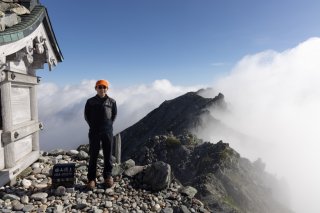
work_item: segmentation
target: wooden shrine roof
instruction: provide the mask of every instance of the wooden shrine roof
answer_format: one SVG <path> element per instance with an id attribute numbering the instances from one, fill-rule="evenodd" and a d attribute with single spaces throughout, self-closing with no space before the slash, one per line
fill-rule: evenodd
<path id="1" fill-rule="evenodd" d="M 0 32 L 0 46 L 17 41 L 30 35 L 42 22 L 46 30 L 51 44 L 59 62 L 63 62 L 63 56 L 61 51 L 59 47 L 53 30 L 51 24 L 47 11 L 45 7 L 41 5 L 36 5 L 29 14 L 20 15 L 21 20 L 19 23 L 7 28 L 3 31 Z"/>

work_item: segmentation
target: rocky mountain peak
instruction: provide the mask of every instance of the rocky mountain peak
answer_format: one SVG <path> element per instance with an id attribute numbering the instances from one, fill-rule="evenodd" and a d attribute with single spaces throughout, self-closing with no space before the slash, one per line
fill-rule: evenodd
<path id="1" fill-rule="evenodd" d="M 203 123 L 202 116 L 206 114 L 206 119 L 208 119 L 212 122 L 219 122 L 211 116 L 208 109 L 213 106 L 221 108 L 227 107 L 224 99 L 224 95 L 220 93 L 215 98 L 205 98 L 199 95 L 198 92 L 189 92 L 174 99 L 165 101 L 157 108 L 152 111 L 134 125 L 121 132 L 123 153 L 124 159 L 128 159 L 135 151 L 140 149 L 145 141 L 149 138 L 156 135 L 164 135 L 170 133 L 177 135 L 186 133 L 195 128 L 199 128 Z"/>

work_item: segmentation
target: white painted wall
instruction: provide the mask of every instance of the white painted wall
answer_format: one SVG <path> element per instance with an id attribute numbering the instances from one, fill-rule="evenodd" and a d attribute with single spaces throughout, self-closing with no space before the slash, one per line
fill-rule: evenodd
<path id="1" fill-rule="evenodd" d="M 30 88 L 28 87 L 21 87 L 13 86 L 11 90 L 11 97 L 12 115 L 13 125 L 19 124 L 31 120 L 31 114 L 30 95 Z"/>
<path id="2" fill-rule="evenodd" d="M 32 135 L 30 135 L 28 136 L 23 138 L 15 142 L 14 143 L 15 150 L 14 155 L 15 153 L 15 158 L 17 161 L 21 159 L 31 152 L 32 150 Z"/>

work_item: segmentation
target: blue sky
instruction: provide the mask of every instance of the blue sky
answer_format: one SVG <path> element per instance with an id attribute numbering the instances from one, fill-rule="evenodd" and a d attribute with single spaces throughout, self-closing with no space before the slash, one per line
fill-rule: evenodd
<path id="1" fill-rule="evenodd" d="M 60 47 L 64 56 L 65 60 L 55 68 L 53 72 L 42 71 L 38 72 L 39 76 L 43 77 L 42 82 L 53 82 L 59 85 L 77 84 L 83 80 L 97 79 L 104 78 L 109 80 L 113 86 L 124 87 L 146 83 L 150 83 L 158 79 L 168 79 L 174 84 L 185 86 L 196 85 L 210 85 L 219 76 L 228 74 L 234 65 L 245 55 L 252 54 L 270 49 L 278 51 L 282 51 L 293 47 L 311 37 L 319 36 L 320 32 L 319 22 L 320 18 L 320 1 L 267 1 L 245 0 L 240 1 L 232 0 L 118 0 L 97 1 L 53 0 L 41 0 L 42 4 L 46 6 Z"/>

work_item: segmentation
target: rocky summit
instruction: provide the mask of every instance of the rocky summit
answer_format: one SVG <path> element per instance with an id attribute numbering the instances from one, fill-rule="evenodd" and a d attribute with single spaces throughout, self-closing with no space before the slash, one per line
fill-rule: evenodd
<path id="1" fill-rule="evenodd" d="M 186 213 L 191 212 L 200 212 L 207 213 L 209 212 L 201 201 L 194 197 L 196 190 L 190 186 L 185 187 L 171 177 L 170 165 L 163 162 L 157 162 L 153 164 L 142 166 L 137 166 L 133 160 L 129 160 L 120 164 L 115 164 L 113 172 L 115 179 L 115 183 L 113 187 L 107 189 L 103 184 L 103 178 L 101 177 L 103 166 L 103 158 L 101 153 L 98 159 L 98 173 L 100 177 L 97 181 L 99 185 L 93 190 L 86 189 L 87 175 L 88 145 L 83 145 L 76 150 L 66 151 L 58 149 L 48 153 L 44 152 L 37 162 L 33 164 L 20 174 L 15 185 L 11 186 L 5 186 L 0 188 L 0 212 L 55 212 L 59 213 L 66 212 L 91 212 L 95 213 L 120 212 L 140 213 L 145 212 L 161 212 L 165 213 L 180 212 Z M 62 164 L 71 162 L 76 164 L 75 175 L 76 179 L 74 187 L 68 188 L 61 186 L 52 189 L 52 169 L 55 164 Z"/>

